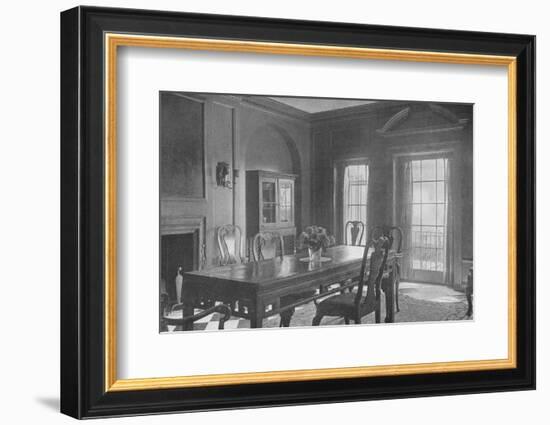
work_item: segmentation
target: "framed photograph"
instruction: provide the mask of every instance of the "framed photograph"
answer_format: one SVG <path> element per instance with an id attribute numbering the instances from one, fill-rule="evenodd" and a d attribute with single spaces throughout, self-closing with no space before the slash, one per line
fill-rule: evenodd
<path id="1" fill-rule="evenodd" d="M 87 7 L 78 7 L 61 13 L 61 185 L 62 197 L 61 366 L 61 412 L 81 418 L 531 389 L 535 389 L 535 36 Z"/>

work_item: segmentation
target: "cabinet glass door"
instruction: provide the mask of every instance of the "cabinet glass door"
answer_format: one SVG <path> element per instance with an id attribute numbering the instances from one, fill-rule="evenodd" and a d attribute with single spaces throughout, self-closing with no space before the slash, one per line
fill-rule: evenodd
<path id="1" fill-rule="evenodd" d="M 277 219 L 276 215 L 277 211 L 276 184 L 276 180 L 266 180 L 268 179 L 262 181 L 262 222 L 265 224 L 272 223 L 276 223 Z"/>
<path id="2" fill-rule="evenodd" d="M 294 201 L 293 186 L 293 181 L 286 179 L 279 179 L 279 221 L 282 223 L 293 223 L 293 205 Z"/>

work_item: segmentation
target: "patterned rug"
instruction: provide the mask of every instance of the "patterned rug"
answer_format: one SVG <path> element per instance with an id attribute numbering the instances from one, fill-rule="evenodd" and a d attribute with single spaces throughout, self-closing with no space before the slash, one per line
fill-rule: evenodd
<path id="1" fill-rule="evenodd" d="M 395 322 L 399 323 L 414 322 L 430 322 L 456 320 L 472 320 L 467 315 L 468 306 L 464 295 L 446 288 L 449 292 L 436 297 L 429 297 L 434 291 L 426 295 L 416 289 L 422 289 L 422 285 L 404 283 L 399 292 L 399 299 L 400 311 L 395 313 Z M 315 313 L 315 306 L 312 302 L 296 308 L 290 327 L 297 327 L 310 326 Z M 201 319 L 194 323 L 194 330 L 218 330 L 220 316 L 218 312 Z M 246 328 L 250 328 L 250 320 L 233 317 L 225 323 L 225 330 Z M 332 326 L 344 324 L 343 318 L 324 317 L 320 326 Z M 271 316 L 263 320 L 263 327 L 268 328 L 279 327 L 279 316 Z M 375 324 L 374 313 L 362 318 L 362 324 Z M 382 309 L 381 316 L 383 321 L 386 314 L 384 297 L 382 294 Z M 175 332 L 180 331 L 179 327 L 169 326 L 169 332 Z M 429 299 L 420 299 L 419 296 L 425 296 Z"/>

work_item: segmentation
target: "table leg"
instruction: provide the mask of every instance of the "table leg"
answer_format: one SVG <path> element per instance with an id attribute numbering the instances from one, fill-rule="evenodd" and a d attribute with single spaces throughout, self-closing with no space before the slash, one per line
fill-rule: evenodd
<path id="1" fill-rule="evenodd" d="M 251 328 L 262 328 L 264 312 L 263 308 L 263 304 L 258 300 L 257 300 L 254 307 L 253 311 L 251 311 L 251 319 L 250 317 L 251 324 Z"/>
<path id="2" fill-rule="evenodd" d="M 183 317 L 190 317 L 194 315 L 194 311 L 193 304 L 189 302 L 184 300 L 182 307 L 182 311 Z M 193 330 L 193 323 L 192 321 L 191 321 L 184 322 L 183 327 L 183 331 Z"/>
<path id="3" fill-rule="evenodd" d="M 183 317 L 190 317 L 194 315 L 194 298 L 192 292 L 189 287 L 184 280 L 181 296 L 182 307 L 182 311 Z M 193 330 L 193 323 L 194 322 L 190 321 L 183 324 L 183 330 L 188 331 Z"/>
<path id="4" fill-rule="evenodd" d="M 283 311 L 283 312 L 280 313 L 280 326 L 283 327 L 290 327 L 291 320 L 295 310 L 294 308 Z"/>

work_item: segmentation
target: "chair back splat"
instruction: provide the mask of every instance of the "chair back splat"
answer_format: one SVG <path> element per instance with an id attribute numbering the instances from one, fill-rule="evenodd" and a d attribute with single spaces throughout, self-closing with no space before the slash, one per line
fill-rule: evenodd
<path id="1" fill-rule="evenodd" d="M 355 298 L 355 304 L 358 309 L 361 307 L 370 307 L 374 308 L 376 298 L 380 289 L 380 284 L 386 264 L 389 250 L 393 240 L 387 237 L 383 236 L 375 240 L 365 247 L 362 262 L 359 281 Z M 371 247 L 375 248 L 371 255 L 370 260 L 368 275 L 366 273 L 369 249 Z M 364 286 L 367 286 L 367 294 L 363 296 Z"/>
<path id="2" fill-rule="evenodd" d="M 218 245 L 220 253 L 220 265 L 237 264 L 242 263 L 241 252 L 241 244 L 242 232 L 239 226 L 230 224 L 226 224 L 218 228 L 217 233 Z"/>
<path id="3" fill-rule="evenodd" d="M 345 238 L 344 243 L 347 245 L 353 245 L 351 246 L 361 245 L 361 243 L 365 229 L 365 224 L 361 221 L 347 221 L 344 228 Z M 348 234 L 349 232 L 350 240 L 348 240 Z"/>
<path id="4" fill-rule="evenodd" d="M 387 225 L 378 225 L 371 228 L 369 236 L 370 240 L 373 241 L 382 236 L 390 238 L 391 244 L 388 250 L 391 250 L 398 254 L 402 253 L 403 233 L 400 227 Z"/>
<path id="5" fill-rule="evenodd" d="M 284 241 L 282 235 L 277 232 L 258 232 L 253 239 L 252 253 L 254 261 L 260 261 L 277 257 L 283 258 L 284 254 Z"/>

